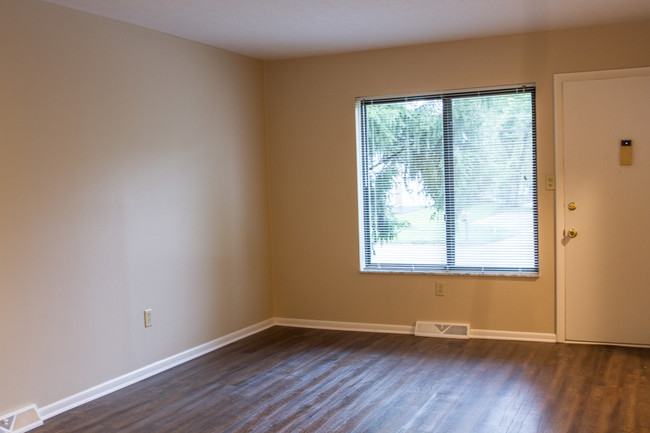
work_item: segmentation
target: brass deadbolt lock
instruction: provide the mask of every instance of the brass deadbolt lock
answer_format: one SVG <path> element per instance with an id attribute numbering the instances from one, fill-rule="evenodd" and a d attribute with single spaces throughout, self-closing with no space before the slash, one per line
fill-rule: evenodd
<path id="1" fill-rule="evenodd" d="M 568 209 L 571 211 L 573 211 L 577 209 L 577 204 L 574 202 L 570 202 L 568 205 Z"/>

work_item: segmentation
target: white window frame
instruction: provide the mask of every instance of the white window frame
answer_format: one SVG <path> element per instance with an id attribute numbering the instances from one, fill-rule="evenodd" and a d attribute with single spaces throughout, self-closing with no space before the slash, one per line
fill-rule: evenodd
<path id="1" fill-rule="evenodd" d="M 539 276 L 538 204 L 537 179 L 536 92 L 536 88 L 534 84 L 518 85 L 446 91 L 426 92 L 360 97 L 356 101 L 356 121 L 358 190 L 359 240 L 361 272 L 380 273 L 416 273 L 484 275 L 497 276 L 513 276 L 534 277 Z M 437 265 L 426 265 L 422 266 L 414 265 L 399 266 L 387 264 L 381 265 L 371 265 L 368 246 L 369 240 L 368 229 L 365 225 L 365 209 L 364 203 L 366 199 L 364 191 L 364 140 L 362 132 L 363 124 L 362 107 L 367 101 L 390 100 L 415 100 L 427 98 L 449 98 L 469 96 L 474 95 L 478 96 L 511 92 L 516 93 L 519 89 L 532 94 L 532 134 L 533 138 L 532 147 L 533 194 L 534 242 L 534 266 L 522 268 L 458 267 L 452 267 Z"/>

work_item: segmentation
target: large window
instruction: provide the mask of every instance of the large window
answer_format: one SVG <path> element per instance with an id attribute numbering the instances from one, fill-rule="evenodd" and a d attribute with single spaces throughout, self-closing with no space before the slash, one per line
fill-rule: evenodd
<path id="1" fill-rule="evenodd" d="M 361 266 L 364 271 L 433 272 L 500 274 L 537 274 L 538 268 L 535 108 L 535 89 L 531 85 L 515 88 L 411 96 L 359 98 L 357 102 Z"/>

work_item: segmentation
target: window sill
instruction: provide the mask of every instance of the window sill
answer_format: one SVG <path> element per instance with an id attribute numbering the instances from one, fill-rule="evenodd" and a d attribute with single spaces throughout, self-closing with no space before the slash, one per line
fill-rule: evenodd
<path id="1" fill-rule="evenodd" d="M 359 271 L 362 274 L 416 275 L 442 275 L 446 276 L 450 275 L 478 277 L 496 277 L 519 278 L 539 278 L 539 272 L 511 272 L 489 271 L 478 271 L 456 270 L 402 270 L 380 269 L 364 269 Z"/>

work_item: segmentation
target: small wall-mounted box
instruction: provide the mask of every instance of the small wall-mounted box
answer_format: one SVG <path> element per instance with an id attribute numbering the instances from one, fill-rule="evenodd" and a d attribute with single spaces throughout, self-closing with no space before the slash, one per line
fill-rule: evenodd
<path id="1" fill-rule="evenodd" d="M 632 147 L 631 140 L 621 140 L 620 151 L 620 166 L 628 166 L 632 165 Z"/>

